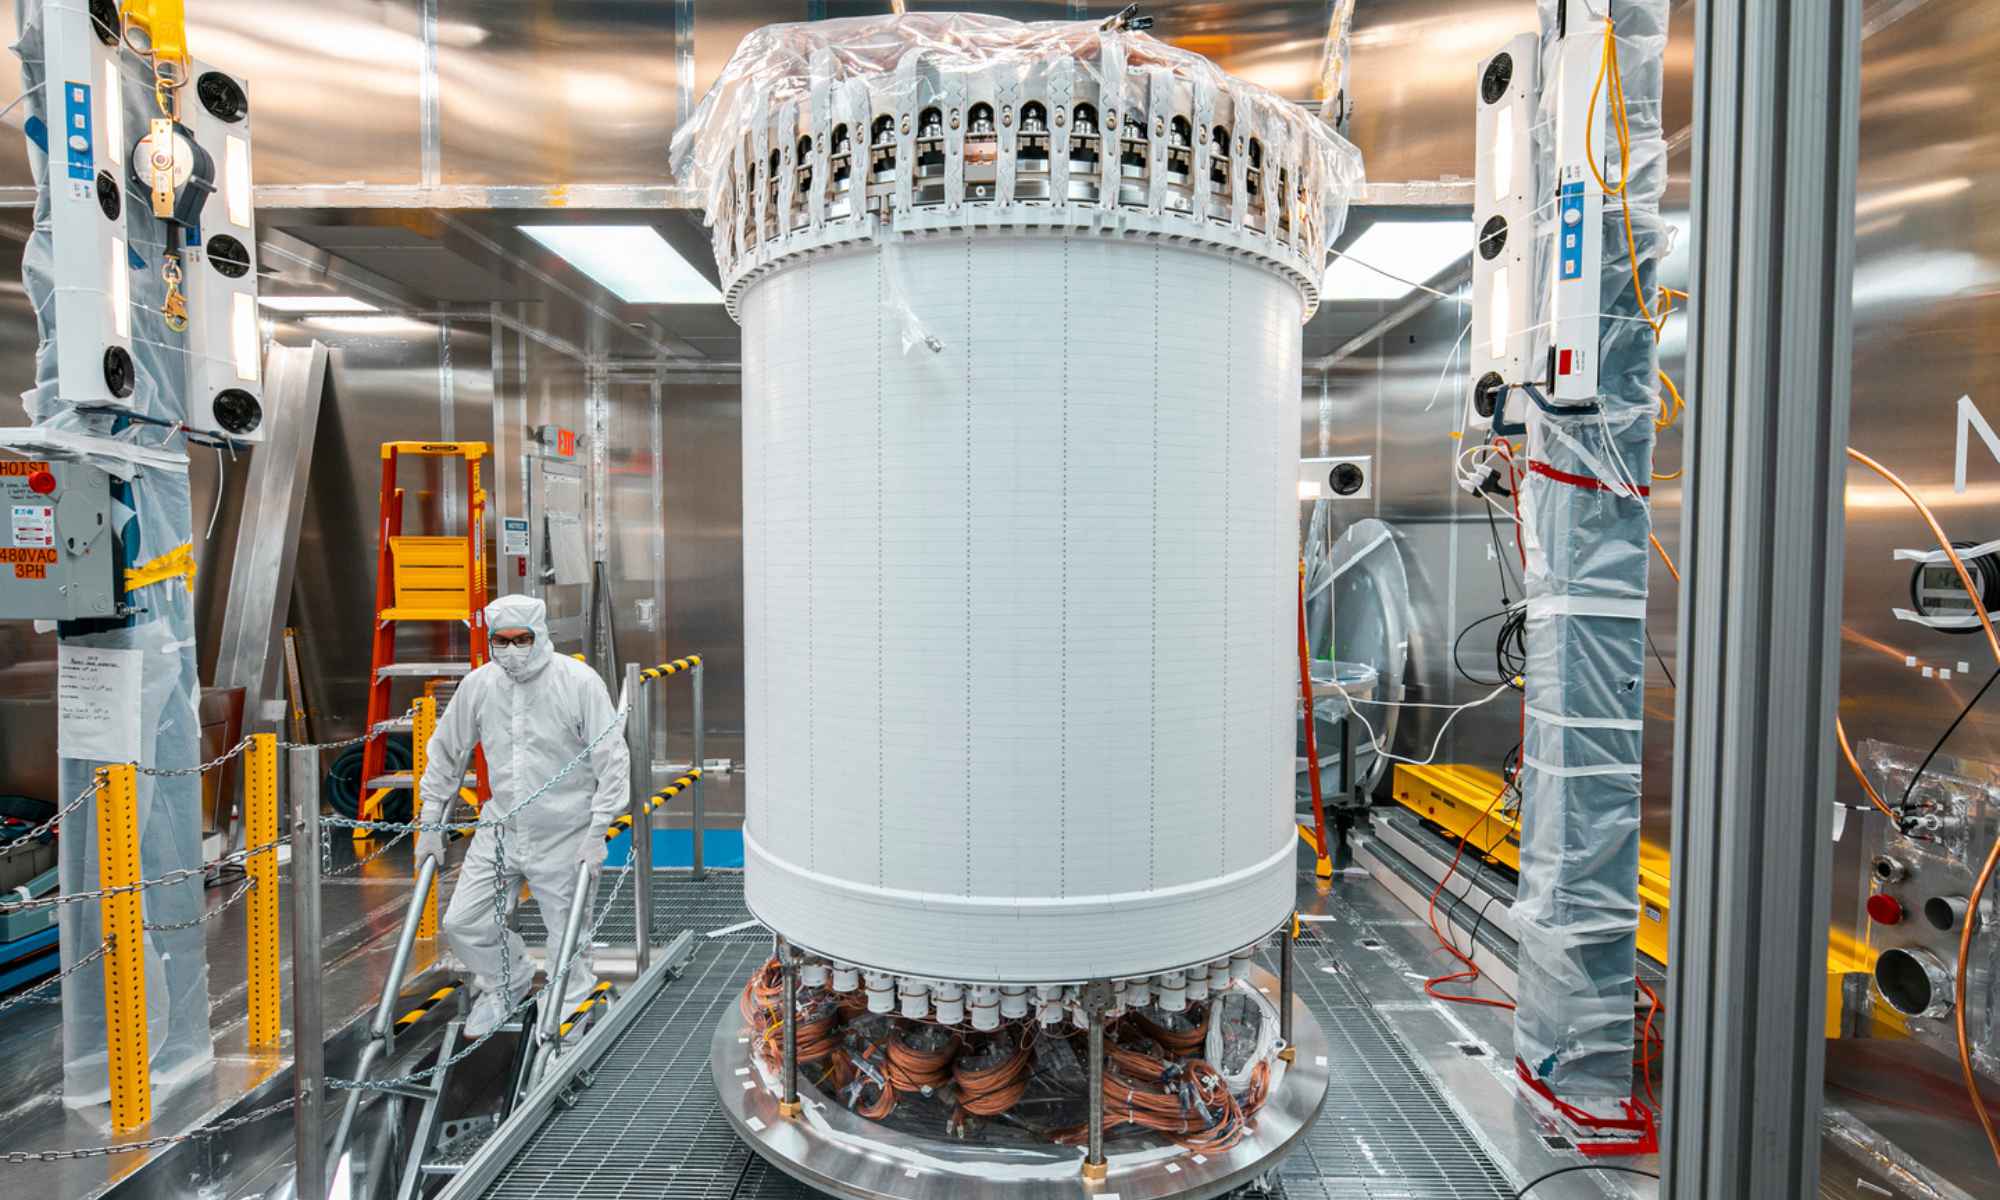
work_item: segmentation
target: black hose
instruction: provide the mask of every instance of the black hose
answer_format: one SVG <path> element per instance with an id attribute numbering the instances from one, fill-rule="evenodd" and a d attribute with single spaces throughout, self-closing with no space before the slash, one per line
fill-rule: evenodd
<path id="1" fill-rule="evenodd" d="M 358 819 L 361 774 L 365 745 L 357 744 L 348 747 L 335 757 L 323 779 L 322 792 L 324 803 L 343 818 Z M 388 772 L 408 770 L 412 764 L 412 755 L 407 736 L 391 735 L 384 739 L 384 770 Z M 380 818 L 394 822 L 408 822 L 413 812 L 412 789 L 398 789 L 385 798 Z"/>

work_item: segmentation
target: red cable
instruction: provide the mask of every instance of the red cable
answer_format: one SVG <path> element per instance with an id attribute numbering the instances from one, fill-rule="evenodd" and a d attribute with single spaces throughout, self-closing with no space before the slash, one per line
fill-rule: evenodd
<path id="1" fill-rule="evenodd" d="M 1306 624 L 1304 563 L 1300 562 L 1297 619 L 1300 684 L 1304 705 L 1305 744 L 1318 858 L 1325 861 L 1330 855 L 1325 824 L 1315 726 L 1314 700 L 1310 674 L 1310 656 Z M 1343 769 L 1351 772 L 1351 764 L 1343 763 Z"/>

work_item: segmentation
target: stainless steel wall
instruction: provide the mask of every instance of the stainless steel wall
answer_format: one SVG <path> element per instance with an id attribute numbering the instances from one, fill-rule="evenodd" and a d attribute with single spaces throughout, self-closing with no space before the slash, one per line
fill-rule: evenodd
<path id="1" fill-rule="evenodd" d="M 1867 4 L 1856 260 L 1853 444 L 1900 472 L 1934 506 L 1952 537 L 1975 543 L 2000 536 L 2000 468 L 1974 436 L 1967 493 L 1953 493 L 1957 399 L 1968 394 L 1991 422 L 2000 422 L 2000 358 L 1992 348 L 2000 302 L 2000 86 L 1979 65 L 2000 48 L 2000 9 L 1981 0 Z M 1446 364 L 1465 321 L 1455 302 L 1438 301 L 1326 372 L 1331 454 L 1377 454 L 1377 495 L 1343 513 L 1383 517 L 1400 529 L 1421 630 L 1412 646 L 1414 699 L 1459 703 L 1479 696 L 1451 667 L 1449 634 L 1498 606 L 1498 586 L 1481 509 L 1447 490 L 1453 407 L 1464 370 Z M 1910 565 L 1891 561 L 1896 548 L 1929 548 L 1929 535 L 1905 500 L 1872 475 L 1857 469 L 1849 484 L 1842 711 L 1851 735 L 1905 744 L 1921 755 L 1990 673 L 1981 639 L 1936 632 L 1894 618 L 1892 609 L 1909 607 Z M 1648 673 L 1645 809 L 1646 836 L 1665 844 L 1670 826 L 1672 692 L 1658 663 Z M 1444 740 L 1441 759 L 1495 765 L 1516 739 L 1517 709 L 1503 701 L 1460 717 Z M 1667 129 L 1684 129 L 1689 111 L 1691 16 L 1679 6 L 1669 58 Z M 1858 929 L 1862 884 L 1859 837 L 1851 826 L 1837 853 L 1835 921 Z M 1656 560 L 1651 582 L 1649 631 L 1668 664 L 1674 662 L 1677 586 Z M 2000 703 L 1978 709 L 1953 738 L 1952 748 L 1963 755 L 2000 761 Z M 1678 559 L 1679 482 L 1656 481 L 1653 499 L 1657 535 Z M 1416 711 L 1404 725 L 1402 752 L 1422 758 L 1438 723 L 1436 714 Z M 1302 449 L 1319 453 L 1322 402 L 1309 376 L 1302 411 Z M 1686 155 L 1678 151 L 1667 214 L 1686 236 Z M 1681 321 L 1675 320 L 1663 345 L 1663 365 L 1678 377 L 1686 355 Z M 1681 432 L 1662 436 L 1657 470 L 1668 474 L 1680 465 Z M 1682 248 L 1662 268 L 1665 283 L 1686 287 L 1688 256 Z M 1688 423 L 1730 399 L 1689 395 Z M 1437 122 L 1453 122 L 1471 103 L 1462 95 L 1439 107 Z M 1865 804 L 1859 788 L 1843 773 L 1839 801 Z M 1477 633 L 1466 642 L 1468 660 L 1491 645 Z M 1460 172 L 1471 172 L 1469 144 L 1435 154 L 1464 153 Z M 1441 374 L 1449 380 L 1445 398 L 1429 403 Z M 1331 309 L 1314 324 L 1341 320 Z"/>
<path id="2" fill-rule="evenodd" d="M 317 336 L 336 346 L 336 392 L 321 422 L 295 608 L 322 674 L 317 703 L 336 729 L 356 722 L 370 597 L 356 576 L 372 569 L 376 443 L 388 437 L 492 437 L 494 511 L 520 511 L 525 428 L 545 421 L 587 431 L 599 395 L 607 439 L 605 506 L 620 648 L 629 658 L 699 649 L 710 656 L 710 724 L 740 728 L 740 595 L 734 330 L 720 310 L 622 307 L 504 230 L 523 214 L 422 211 L 405 219 L 347 208 L 314 214 L 267 210 L 265 225 L 400 226 L 402 239 L 368 263 L 405 263 L 408 286 L 379 301 L 417 323 L 383 328 L 278 325 L 278 340 Z M 203 56 L 249 76 L 258 113 L 258 172 L 264 184 L 367 190 L 425 184 L 662 185 L 664 140 L 746 32 L 765 22 L 880 10 L 843 0 L 515 5 L 491 0 L 196 0 L 190 33 Z M 1964 393 L 2000 412 L 1985 335 L 1994 317 L 1996 115 L 1982 59 L 2000 43 L 1993 6 L 1978 0 L 1868 0 L 1858 273 L 1854 441 L 1923 485 L 1960 538 L 1983 540 L 1990 490 L 1950 495 L 1951 405 Z M 1455 302 L 1438 302 L 1306 379 L 1300 438 L 1306 451 L 1377 455 L 1377 497 L 1352 509 L 1399 527 L 1419 607 L 1412 698 L 1462 701 L 1477 692 L 1451 669 L 1450 636 L 1501 599 L 1485 511 L 1448 485 L 1459 380 L 1447 361 L 1466 319 Z M 1477 58 L 1536 20 L 1532 0 L 1386 0 L 1358 6 L 1354 36 L 1353 132 L 1376 184 L 1449 200 L 1472 174 L 1470 87 Z M 1924 541 L 1904 507 L 1869 479 L 1851 492 L 1845 713 L 1854 733 L 1923 746 L 1970 692 L 1955 666 L 1978 659 L 1971 642 L 1914 628 L 1888 615 L 1907 587 L 1889 552 Z M 1150 3 L 1160 35 L 1217 57 L 1226 67 L 1303 99 L 1313 89 L 1325 4 Z M 41 641 L 7 625 L 0 640 L 0 781 L 31 777 L 47 736 L 32 700 L 48 668 Z M 1649 679 L 1647 833 L 1666 839 L 1671 694 L 1656 664 Z M 1454 723 L 1440 757 L 1493 765 L 1513 745 L 1518 716 L 1499 701 Z M 1328 354 L 1395 305 L 1329 305 L 1307 331 L 1307 359 Z M 0 293 L 0 363 L 27 380 L 34 326 L 17 289 Z M 1691 5 L 1676 4 L 1665 126 L 1688 126 Z M 226 571 L 208 547 L 229 544 L 234 502 L 226 470 L 218 529 L 203 554 L 203 613 L 212 628 Z M 1672 662 L 1676 589 L 1662 570 L 1653 577 L 1652 635 Z M 977 6 L 1026 18 L 1107 15 L 1112 3 L 1031 2 Z M 1976 716 L 1959 735 L 1964 753 L 2000 754 L 2000 717 Z M 1653 497 L 1661 542 L 1678 548 L 1678 485 L 1662 481 Z M 1436 715 L 1406 721 L 1403 750 L 1427 752 Z M 217 468 L 196 459 L 197 509 L 211 511 Z M 24 161 L 0 154 L 0 185 L 25 183 Z M 442 248 L 492 275 L 445 274 Z M 1902 665 L 1909 656 L 1954 669 L 1948 682 Z M 1661 440 L 1665 468 L 1679 464 L 1679 435 Z M 1684 352 L 1677 322 L 1666 346 L 1670 370 Z M 577 612 L 581 597 L 558 588 L 557 612 Z M 16 401 L 3 395 L 0 422 L 19 418 Z M 282 281 L 321 276 L 283 263 Z M 441 204 L 485 195 L 424 193 Z M 434 312 L 455 311 L 441 340 Z M 492 100 L 533 96 L 532 109 Z M 626 210 L 606 221 L 659 218 Z"/>

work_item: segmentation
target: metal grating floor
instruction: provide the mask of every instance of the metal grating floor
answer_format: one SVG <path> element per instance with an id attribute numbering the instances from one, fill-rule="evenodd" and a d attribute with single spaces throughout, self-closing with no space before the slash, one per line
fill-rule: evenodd
<path id="1" fill-rule="evenodd" d="M 524 1137 L 514 1158 L 484 1194 L 491 1200 L 608 1200 L 669 1195 L 704 1200 L 808 1200 L 819 1195 L 769 1165 L 740 1142 L 721 1112 L 708 1070 L 707 1053 L 712 1030 L 750 970 L 768 954 L 768 934 L 753 928 L 715 939 L 699 937 L 687 972 L 662 990 L 621 1042 L 610 1050 L 576 1103 Z M 1289 1200 L 1510 1200 L 1514 1193 L 1505 1176 L 1340 964 L 1337 944 L 1314 933 L 1301 947 L 1299 978 L 1304 995 L 1324 1028 L 1336 1068 L 1320 1120 L 1279 1168 L 1279 1194 Z M 745 921 L 741 873 L 713 873 L 701 883 L 661 873 L 656 928 L 663 933 L 724 928 Z M 614 939 L 618 914 L 605 927 Z"/>
<path id="2" fill-rule="evenodd" d="M 1517 1194 L 1506 1177 L 1458 1117 L 1407 1048 L 1355 986 L 1332 952 L 1332 943 L 1323 942 L 1299 954 L 1298 985 L 1326 1035 L 1332 1070 L 1322 1115 L 1278 1169 L 1285 1196 L 1292 1200 L 1510 1200 Z"/>
<path id="3" fill-rule="evenodd" d="M 664 941 L 685 928 L 700 933 L 736 925 L 748 919 L 742 900 L 742 871 L 711 868 L 704 880 L 692 880 L 684 870 L 654 870 L 655 906 L 652 923 L 655 940 Z M 593 920 L 603 915 L 613 890 L 619 891 L 618 908 L 607 917 L 599 934 L 600 944 L 627 945 L 633 940 L 634 920 L 633 897 L 630 884 L 617 889 L 615 872 L 607 871 L 595 894 Z M 543 941 L 548 935 L 538 904 L 531 897 L 520 905 L 517 928 L 531 942 Z M 767 942 L 770 935 L 758 926 L 728 934 L 717 940 Z"/>

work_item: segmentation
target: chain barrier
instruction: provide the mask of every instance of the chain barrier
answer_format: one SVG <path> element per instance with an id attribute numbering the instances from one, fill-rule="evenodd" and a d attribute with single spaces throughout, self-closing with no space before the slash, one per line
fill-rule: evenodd
<path id="1" fill-rule="evenodd" d="M 0 916 L 43 909 L 186 881 L 215 869 L 242 865 L 250 856 L 289 843 L 288 837 L 278 841 L 236 852 L 200 866 L 184 868 L 119 887 L 78 892 L 14 902 L 0 902 Z M 222 754 L 195 766 L 184 768 L 153 768 L 135 764 L 108 764 L 133 766 L 137 774 L 158 778 L 194 777 L 222 767 L 244 754 L 254 742 L 248 735 Z M 95 794 L 95 780 L 46 821 L 0 849 L 0 858 L 46 833 Z M 280 748 L 328 751 L 364 743 L 391 731 L 394 719 L 378 723 L 362 736 L 326 743 L 277 743 Z M 162 931 L 185 928 L 204 922 L 242 897 L 241 890 L 218 908 L 190 922 L 146 926 L 147 930 Z M 335 873 L 350 872 L 387 849 L 388 844 L 367 858 Z"/>
<path id="2" fill-rule="evenodd" d="M 134 763 L 108 763 L 104 765 L 131 765 L 138 774 L 158 778 L 170 778 L 196 776 L 224 767 L 247 751 L 253 745 L 254 737 L 246 735 L 219 756 L 193 766 L 181 768 L 156 768 Z M 408 717 L 407 713 L 379 722 L 361 735 L 336 741 L 308 743 L 300 743 L 278 740 L 275 745 L 282 750 L 312 750 L 321 752 L 336 751 L 371 741 L 385 734 L 397 731 L 395 727 Z"/>
<path id="3" fill-rule="evenodd" d="M 449 832 L 470 827 L 476 830 L 507 825 L 565 778 L 594 751 L 599 744 L 614 731 L 622 731 L 629 707 L 622 702 L 614 712 L 614 719 L 533 793 L 504 811 L 488 816 L 491 810 L 501 808 L 497 802 L 489 802 L 474 822 L 450 819 L 449 810 L 444 819 L 433 821 L 416 820 L 404 822 L 350 818 L 334 815 L 323 815 L 320 819 L 323 827 L 403 832 Z"/>
<path id="4" fill-rule="evenodd" d="M 241 900 L 257 886 L 257 880 L 253 877 L 246 879 L 236 891 L 220 903 L 191 919 L 175 922 L 147 923 L 142 927 L 149 932 L 166 932 L 194 928 L 210 921 Z"/>
<path id="5" fill-rule="evenodd" d="M 325 864 L 331 852 L 331 839 L 321 839 L 323 864 L 321 873 L 323 878 L 350 875 L 379 858 L 410 836 L 408 831 L 397 834 L 379 847 L 351 863 L 336 868 Z"/>
<path id="6" fill-rule="evenodd" d="M 237 851 L 211 862 L 192 867 L 176 869 L 159 876 L 113 887 L 66 893 L 60 895 L 9 903 L 0 903 L 0 916 L 51 908 L 177 883 L 203 876 L 210 870 L 243 865 L 250 857 L 291 843 L 289 838 L 282 837 L 275 841 Z"/>
<path id="7" fill-rule="evenodd" d="M 294 1100 L 289 1098 L 245 1114 L 181 1133 L 125 1143 L 57 1150 L 31 1151 L 0 1151 L 0 1163 L 16 1165 L 29 1163 L 81 1160 L 156 1149 L 226 1133 L 293 1108 Z"/>
<path id="8" fill-rule="evenodd" d="M 226 765 L 246 752 L 253 743 L 251 736 L 245 736 L 229 749 L 214 759 L 187 768 L 154 768 L 135 763 L 131 764 L 138 774 L 159 778 L 168 778 L 198 776 Z"/>
<path id="9" fill-rule="evenodd" d="M 493 1030 L 463 1047 L 442 1062 L 402 1076 L 376 1080 L 328 1078 L 326 1082 L 330 1090 L 394 1090 L 423 1086 L 436 1075 L 469 1057 L 490 1039 L 502 1032 L 506 1025 L 516 1021 L 536 995 L 531 992 L 513 1005 Z M 571 969 L 596 943 L 598 935 L 611 913 L 617 910 L 617 902 L 632 871 L 619 871 L 619 878 L 606 900 L 604 907 L 578 944 L 567 964 Z M 551 988 L 558 972 L 552 966 L 548 972 Z M 583 902 L 590 898 L 579 895 L 574 902 Z M 555 1003 L 563 1003 L 563 997 L 550 997 Z M 523 1036 L 532 1036 L 532 1031 L 525 1031 Z"/>
<path id="10" fill-rule="evenodd" d="M 112 949 L 113 939 L 107 938 L 95 950 L 56 974 L 0 1002 L 0 1013 L 31 1000 L 86 967 L 104 957 Z"/>
<path id="11" fill-rule="evenodd" d="M 95 781 L 87 786 L 74 798 L 59 808 L 57 812 L 40 824 L 14 839 L 4 847 L 0 847 L 0 857 L 5 857 L 32 844 L 55 828 L 61 820 L 72 813 L 95 793 Z"/>

